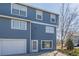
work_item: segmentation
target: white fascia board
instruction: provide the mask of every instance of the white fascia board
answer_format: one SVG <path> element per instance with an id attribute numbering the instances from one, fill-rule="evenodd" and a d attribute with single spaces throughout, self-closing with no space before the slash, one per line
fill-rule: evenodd
<path id="1" fill-rule="evenodd" d="M 0 16 L 0 17 L 9 18 L 18 20 L 25 21 L 29 21 L 30 23 L 30 20 L 26 19 L 19 18 L 11 16 L 1 15 Z"/>
<path id="2" fill-rule="evenodd" d="M 43 25 L 50 26 L 57 27 L 57 25 L 54 25 L 46 23 L 39 22 L 33 21 L 30 22 L 33 23 Z"/>

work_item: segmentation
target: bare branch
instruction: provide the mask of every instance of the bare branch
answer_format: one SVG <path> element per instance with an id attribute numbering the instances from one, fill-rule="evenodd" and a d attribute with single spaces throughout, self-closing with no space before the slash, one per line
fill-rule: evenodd
<path id="1" fill-rule="evenodd" d="M 78 30 L 78 26 L 79 26 L 77 21 L 76 20 L 78 16 L 78 13 L 77 8 L 74 8 L 73 11 L 71 11 L 70 4 L 62 4 L 60 11 L 60 23 L 59 24 L 60 28 L 59 26 L 61 33 L 61 41 L 63 45 L 63 41 L 67 36 L 69 32 L 76 32 Z M 75 29 L 75 27 L 76 27 L 76 28 Z"/>

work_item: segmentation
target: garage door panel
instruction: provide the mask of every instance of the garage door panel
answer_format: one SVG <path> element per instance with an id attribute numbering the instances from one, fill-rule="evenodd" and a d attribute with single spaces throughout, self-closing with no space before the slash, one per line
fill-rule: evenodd
<path id="1" fill-rule="evenodd" d="M 15 54 L 19 54 L 26 53 L 26 39 L 4 39 L 2 42 L 2 55 L 6 55 Z"/>

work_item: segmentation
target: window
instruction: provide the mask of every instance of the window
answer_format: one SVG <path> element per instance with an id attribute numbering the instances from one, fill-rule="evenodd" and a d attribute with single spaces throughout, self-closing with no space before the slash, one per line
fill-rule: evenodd
<path id="1" fill-rule="evenodd" d="M 38 10 L 36 10 L 36 19 L 39 20 L 43 20 L 43 12 Z"/>
<path id="2" fill-rule="evenodd" d="M 51 40 L 42 40 L 41 43 L 41 49 L 51 49 L 53 45 L 52 46 L 53 41 Z"/>
<path id="3" fill-rule="evenodd" d="M 26 16 L 26 11 L 24 11 L 20 10 L 20 15 L 22 16 Z"/>
<path id="4" fill-rule="evenodd" d="M 45 28 L 46 32 L 47 33 L 54 33 L 54 27 L 46 26 L 46 30 Z"/>
<path id="5" fill-rule="evenodd" d="M 18 15 L 19 15 L 19 10 L 18 9 L 14 9 L 13 7 L 12 12 L 13 14 Z"/>
<path id="6" fill-rule="evenodd" d="M 15 29 L 20 29 L 20 21 L 15 20 L 11 20 L 12 28 Z"/>
<path id="7" fill-rule="evenodd" d="M 11 10 L 11 14 L 12 14 L 20 16 L 25 16 L 26 18 L 27 14 L 27 8 L 24 6 L 22 6 L 18 4 L 12 4 Z"/>
<path id="8" fill-rule="evenodd" d="M 27 28 L 27 23 L 23 21 L 20 21 L 20 28 L 24 30 L 28 29 Z"/>
<path id="9" fill-rule="evenodd" d="M 38 40 L 32 40 L 32 52 L 37 52 L 38 50 Z"/>
<path id="10" fill-rule="evenodd" d="M 27 30 L 27 22 L 15 20 L 11 20 L 11 28 L 14 29 L 26 30 Z"/>
<path id="11" fill-rule="evenodd" d="M 56 23 L 56 15 L 50 14 L 50 22 L 52 23 Z"/>

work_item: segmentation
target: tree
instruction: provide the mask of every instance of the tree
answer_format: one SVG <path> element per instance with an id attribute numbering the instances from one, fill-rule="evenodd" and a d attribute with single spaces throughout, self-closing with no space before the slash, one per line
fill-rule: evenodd
<path id="1" fill-rule="evenodd" d="M 73 50 L 74 48 L 74 46 L 71 38 L 69 37 L 66 41 L 66 46 L 67 50 Z"/>
<path id="2" fill-rule="evenodd" d="M 70 4 L 63 4 L 65 3 L 61 4 L 60 14 L 59 25 L 59 30 L 60 28 L 59 32 L 60 30 L 61 40 L 61 49 L 63 49 L 63 43 L 64 41 L 67 37 L 69 32 L 71 32 L 73 35 L 73 32 L 76 32 L 78 28 L 78 24 L 76 23 L 78 19 L 77 20 L 78 14 L 77 8 L 75 8 L 71 9 Z"/>

